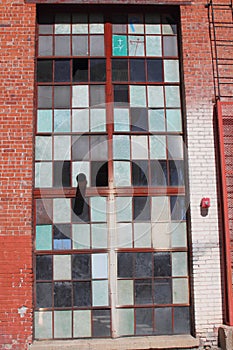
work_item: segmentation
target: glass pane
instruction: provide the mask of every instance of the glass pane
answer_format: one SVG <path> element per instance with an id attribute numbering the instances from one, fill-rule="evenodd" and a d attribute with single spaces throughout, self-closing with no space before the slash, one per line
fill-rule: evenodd
<path id="1" fill-rule="evenodd" d="M 167 123 L 167 129 L 168 131 L 172 131 L 181 132 L 182 130 L 181 109 L 169 109 L 166 111 Z"/>
<path id="2" fill-rule="evenodd" d="M 118 222 L 123 221 L 132 221 L 132 198 L 130 197 L 117 197 L 116 200 L 116 212 L 117 220 Z"/>
<path id="3" fill-rule="evenodd" d="M 71 80 L 70 73 L 70 60 L 55 60 L 55 72 L 54 81 L 57 82 L 68 82 Z"/>
<path id="4" fill-rule="evenodd" d="M 108 234 L 107 225 L 105 224 L 94 224 L 91 226 L 92 232 L 92 249 L 96 249 L 107 248 L 108 242 Z"/>
<path id="5" fill-rule="evenodd" d="M 144 36 L 128 36 L 129 54 L 129 56 L 143 56 L 145 55 L 144 42 Z"/>
<path id="6" fill-rule="evenodd" d="M 73 136 L 72 139 L 72 160 L 81 160 L 88 159 L 89 157 L 89 137 L 85 135 L 81 135 L 79 136 Z M 78 175 L 77 173 L 76 176 Z"/>
<path id="7" fill-rule="evenodd" d="M 71 156 L 70 151 L 70 136 L 54 136 L 54 160 L 70 160 Z"/>
<path id="8" fill-rule="evenodd" d="M 73 70 L 72 74 L 73 82 L 87 82 L 88 80 L 88 59 L 73 59 Z"/>
<path id="9" fill-rule="evenodd" d="M 86 35 L 80 35 L 78 36 L 72 36 L 72 50 L 73 56 L 86 56 L 89 54 L 88 45 L 88 36 Z"/>
<path id="10" fill-rule="evenodd" d="M 72 256 L 72 278 L 75 279 L 81 280 L 86 279 L 90 279 L 91 269 L 91 261 L 90 254 L 76 254 Z M 79 225 L 74 225 L 77 226 L 81 226 Z M 83 226 L 85 225 L 80 225 Z"/>
<path id="11" fill-rule="evenodd" d="M 134 304 L 133 285 L 133 280 L 118 280 L 117 285 L 118 300 L 117 303 L 119 305 L 132 305 Z"/>
<path id="12" fill-rule="evenodd" d="M 164 99 L 163 86 L 149 86 L 147 87 L 148 97 L 148 106 L 150 107 L 154 107 L 159 108 L 164 107 Z"/>
<path id="13" fill-rule="evenodd" d="M 38 49 L 38 55 L 41 56 L 52 56 L 52 51 L 53 47 L 52 42 L 52 36 L 39 36 Z"/>
<path id="14" fill-rule="evenodd" d="M 120 135 L 118 136 L 113 136 L 113 159 L 130 159 L 130 141 L 129 136 L 125 135 Z"/>
<path id="15" fill-rule="evenodd" d="M 55 24 L 55 34 L 70 34 L 70 24 Z"/>
<path id="16" fill-rule="evenodd" d="M 132 136 L 131 139 L 132 155 L 132 159 L 147 159 L 148 157 L 148 140 L 147 136 Z"/>
<path id="17" fill-rule="evenodd" d="M 36 224 L 41 224 L 43 225 L 52 223 L 53 201 L 52 199 L 37 199 L 36 202 Z"/>
<path id="18" fill-rule="evenodd" d="M 36 283 L 36 307 L 39 308 L 43 308 L 52 307 L 52 283 Z"/>
<path id="19" fill-rule="evenodd" d="M 74 12 L 73 16 L 72 33 L 75 34 L 88 33 L 88 20 L 87 15 L 82 13 L 83 14 L 75 13 Z"/>
<path id="20" fill-rule="evenodd" d="M 50 137 L 37 136 L 36 138 L 35 155 L 35 159 L 38 160 L 52 160 L 52 138 Z"/>
<path id="21" fill-rule="evenodd" d="M 175 252 L 173 253 L 172 254 L 172 275 L 175 276 L 187 276 L 188 272 L 187 259 L 187 253 L 183 252 Z"/>
<path id="22" fill-rule="evenodd" d="M 177 334 L 189 334 L 190 332 L 190 315 L 189 308 L 187 307 L 177 307 L 175 308 L 174 309 L 174 333 Z"/>
<path id="23" fill-rule="evenodd" d="M 172 308 L 167 307 L 165 308 L 161 308 L 155 309 L 155 326 L 156 334 L 159 335 L 165 335 L 172 334 Z"/>
<path id="24" fill-rule="evenodd" d="M 37 132 L 52 132 L 52 110 L 38 110 L 37 113 Z"/>
<path id="25" fill-rule="evenodd" d="M 73 313 L 73 325 L 74 329 L 73 331 L 74 337 L 80 338 L 84 337 L 91 337 L 91 311 L 89 310 L 75 310 Z"/>
<path id="26" fill-rule="evenodd" d="M 104 197 L 92 197 L 91 200 L 91 218 L 92 222 L 96 221 L 97 222 L 106 222 L 106 209 L 107 211 L 106 204 L 106 198 Z"/>
<path id="27" fill-rule="evenodd" d="M 105 131 L 106 129 L 106 113 L 105 109 L 91 109 L 90 112 L 90 131 L 92 132 Z"/>
<path id="28" fill-rule="evenodd" d="M 153 324 L 152 309 L 144 308 L 139 308 L 141 309 L 136 309 L 136 334 L 139 335 L 145 335 L 152 334 L 153 330 Z"/>
<path id="29" fill-rule="evenodd" d="M 161 32 L 161 28 L 160 24 L 146 24 L 145 27 L 146 34 L 160 34 Z M 146 23 L 150 23 L 149 21 Z"/>
<path id="30" fill-rule="evenodd" d="M 119 223 L 121 224 L 117 224 L 116 231 L 117 229 L 117 247 L 125 248 L 128 247 L 132 248 L 133 244 L 132 242 L 133 240 L 132 235 L 133 237 L 132 230 L 132 224 L 130 223 Z"/>
<path id="31" fill-rule="evenodd" d="M 92 281 L 92 302 L 93 306 L 107 306 L 109 305 L 108 298 L 108 280 L 103 280 L 99 281 Z"/>
<path id="32" fill-rule="evenodd" d="M 56 198 L 52 201 L 54 202 L 53 215 L 54 222 L 57 223 L 70 222 L 70 199 L 62 198 Z"/>
<path id="33" fill-rule="evenodd" d="M 101 136 L 97 135 L 95 136 L 91 136 L 90 139 L 91 155 L 91 159 L 94 160 L 108 160 L 108 148 L 107 137 L 105 136 Z"/>
<path id="34" fill-rule="evenodd" d="M 54 249 L 57 250 L 71 249 L 71 228 L 70 224 L 62 224 L 54 226 L 54 235 L 53 239 L 54 239 L 53 243 L 54 245 Z"/>
<path id="35" fill-rule="evenodd" d="M 52 280 L 53 264 L 52 260 L 52 256 L 48 255 L 44 255 L 40 256 L 36 256 L 36 280 Z"/>
<path id="36" fill-rule="evenodd" d="M 103 253 L 101 254 L 93 254 L 92 257 L 92 279 L 99 279 L 108 278 L 108 254 Z"/>
<path id="37" fill-rule="evenodd" d="M 127 36 L 125 35 L 113 35 L 112 38 L 112 55 L 115 56 L 127 56 L 128 50 Z"/>
<path id="38" fill-rule="evenodd" d="M 146 107 L 146 91 L 145 86 L 130 86 L 130 104 L 131 106 L 140 107 Z"/>
<path id="39" fill-rule="evenodd" d="M 57 338 L 71 338 L 72 334 L 72 311 L 54 311 L 54 337 Z"/>
<path id="40" fill-rule="evenodd" d="M 151 246 L 151 225 L 147 223 L 138 223 L 134 224 L 134 247 L 146 247 L 150 248 Z"/>
<path id="41" fill-rule="evenodd" d="M 120 108 L 115 108 L 114 111 L 114 130 L 117 131 L 129 131 L 129 111 L 128 109 Z"/>
<path id="42" fill-rule="evenodd" d="M 98 187 L 104 187 L 108 186 L 108 164 L 107 162 L 99 161 L 92 161 L 91 164 L 91 186 Z"/>
<path id="43" fill-rule="evenodd" d="M 172 303 L 172 288 L 171 279 L 165 278 L 154 279 L 154 300 L 155 304 L 168 304 Z"/>
<path id="44" fill-rule="evenodd" d="M 88 107 L 89 105 L 89 93 L 88 86 L 86 85 L 81 85 L 79 86 L 73 86 L 72 95 L 72 107 Z"/>
<path id="45" fill-rule="evenodd" d="M 114 169 L 114 180 L 115 186 L 123 187 L 125 186 L 129 186 L 131 185 L 130 166 L 130 162 L 126 161 L 114 161 L 113 167 Z"/>
<path id="46" fill-rule="evenodd" d="M 50 311 L 41 311 L 39 312 L 35 312 L 34 315 L 35 334 L 35 338 L 38 339 L 47 339 L 52 338 L 52 312 Z"/>
<path id="47" fill-rule="evenodd" d="M 186 216 L 186 211 L 187 209 L 185 203 L 185 197 L 181 196 L 172 196 L 170 200 L 171 208 L 171 219 L 173 220 L 182 221 L 180 220 L 185 220 Z"/>
<path id="48" fill-rule="evenodd" d="M 50 225 L 37 225 L 36 228 L 36 250 L 51 250 L 52 248 L 52 226 Z"/>
<path id="49" fill-rule="evenodd" d="M 173 292 L 173 303 L 176 304 L 185 304 L 189 303 L 189 295 L 188 280 L 184 278 L 175 278 L 172 280 Z"/>
<path id="50" fill-rule="evenodd" d="M 103 104 L 105 104 L 105 86 L 103 85 L 91 85 L 90 88 L 90 105 L 93 106 L 97 106 Z"/>
<path id="51" fill-rule="evenodd" d="M 72 110 L 72 131 L 75 132 L 88 132 L 89 130 L 89 113 L 88 109 L 80 109 L 76 110 Z"/>
<path id="52" fill-rule="evenodd" d="M 90 81 L 94 82 L 99 81 L 101 82 L 106 80 L 106 60 L 104 59 L 91 59 L 90 62 Z"/>
<path id="53" fill-rule="evenodd" d="M 37 81 L 40 82 L 52 82 L 53 80 L 53 61 L 51 60 L 39 60 L 37 63 Z"/>
<path id="54" fill-rule="evenodd" d="M 133 215 L 135 221 L 149 221 L 151 217 L 150 202 L 150 197 L 134 197 L 133 200 L 133 206 L 134 210 Z"/>
<path id="55" fill-rule="evenodd" d="M 79 307 L 90 307 L 92 302 L 91 301 L 91 282 L 73 282 L 73 305 Z"/>
<path id="56" fill-rule="evenodd" d="M 130 59 L 130 81 L 133 82 L 144 82 L 146 81 L 145 68 L 145 60 L 143 59 Z"/>
<path id="57" fill-rule="evenodd" d="M 134 333 L 134 309 L 119 309 L 117 310 L 118 314 L 118 321 L 119 319 L 118 328 L 118 332 L 119 336 L 128 335 L 133 335 Z"/>
<path id="58" fill-rule="evenodd" d="M 96 36 L 91 35 L 90 38 L 90 55 L 93 56 L 103 56 L 105 55 L 104 40 L 104 36 L 100 35 L 94 35 Z"/>
<path id="59" fill-rule="evenodd" d="M 92 314 L 93 316 L 93 337 L 110 337 L 110 310 L 93 310 Z"/>
<path id="60" fill-rule="evenodd" d="M 186 247 L 187 245 L 186 225 L 186 224 L 187 223 L 171 223 L 171 231 L 172 247 Z"/>
<path id="61" fill-rule="evenodd" d="M 154 276 L 156 277 L 171 276 L 171 257 L 170 253 L 162 252 L 157 252 L 159 253 L 154 253 Z"/>
<path id="62" fill-rule="evenodd" d="M 54 89 L 54 107 L 57 108 L 70 108 L 70 87 L 68 86 L 55 86 Z"/>
<path id="63" fill-rule="evenodd" d="M 114 104 L 117 105 L 122 106 L 126 105 L 127 106 L 129 101 L 128 88 L 128 86 L 126 85 L 114 85 Z"/>
<path id="64" fill-rule="evenodd" d="M 162 33 L 165 34 L 177 34 L 177 25 L 173 24 L 163 24 L 162 27 Z"/>
<path id="65" fill-rule="evenodd" d="M 55 55 L 58 56 L 70 56 L 70 36 L 64 35 L 62 36 L 55 36 Z"/>
<path id="66" fill-rule="evenodd" d="M 70 23 L 71 21 L 70 14 L 66 13 L 62 13 L 60 14 L 56 14 L 55 17 L 55 23 L 58 23 L 56 24 L 55 25 L 55 34 L 62 34 L 66 33 L 69 34 L 70 32 Z"/>
<path id="67" fill-rule="evenodd" d="M 168 136 L 167 140 L 168 142 L 168 154 L 170 159 L 183 159 L 183 143 L 182 136 L 177 136 L 173 135 L 175 136 Z"/>
<path id="68" fill-rule="evenodd" d="M 146 36 L 146 56 L 162 56 L 161 37 L 159 36 Z"/>
<path id="69" fill-rule="evenodd" d="M 71 298 L 71 283 L 69 282 L 55 282 L 54 285 L 54 307 L 71 307 L 72 303 Z"/>
<path id="70" fill-rule="evenodd" d="M 131 130 L 134 131 L 147 131 L 148 129 L 148 113 L 146 108 L 132 108 L 130 109 L 131 119 Z"/>
<path id="71" fill-rule="evenodd" d="M 147 80 L 150 82 L 162 82 L 163 80 L 163 69 L 162 60 L 160 59 L 148 59 L 147 62 Z"/>
<path id="72" fill-rule="evenodd" d="M 39 86 L 37 87 L 38 91 L 38 108 L 52 108 L 52 87 L 50 86 Z"/>
<path id="73" fill-rule="evenodd" d="M 70 130 L 70 110 L 54 110 L 54 132 L 69 132 Z"/>
<path id="74" fill-rule="evenodd" d="M 51 24 L 42 24 L 42 23 L 38 25 L 38 30 L 39 34 L 52 34 L 53 32 L 53 25 Z"/>
<path id="75" fill-rule="evenodd" d="M 132 278 L 134 275 L 134 253 L 118 253 L 117 256 L 117 274 L 118 278 Z"/>
<path id="76" fill-rule="evenodd" d="M 113 59 L 112 62 L 112 80 L 115 81 L 128 81 L 128 60 L 126 59 Z"/>
<path id="77" fill-rule="evenodd" d="M 74 224 L 73 226 L 72 224 L 73 235 L 72 233 L 73 243 L 73 249 L 90 249 L 90 225 L 84 224 Z"/>
<path id="78" fill-rule="evenodd" d="M 104 22 L 103 15 L 101 14 L 90 14 L 89 23 L 90 21 L 90 33 L 104 33 Z"/>
<path id="79" fill-rule="evenodd" d="M 167 137 L 163 136 L 154 135 L 149 137 L 150 141 L 150 158 L 153 159 L 165 159 L 167 158 L 166 149 L 166 138 Z"/>
<path id="80" fill-rule="evenodd" d="M 35 166 L 35 187 L 52 187 L 52 163 L 36 163 Z"/>
<path id="81" fill-rule="evenodd" d="M 177 37 L 175 36 L 163 36 L 164 54 L 164 56 L 177 56 L 178 54 L 177 41 Z"/>
<path id="82" fill-rule="evenodd" d="M 147 159 L 146 161 L 140 160 L 141 161 L 136 161 L 132 162 L 132 182 L 133 186 L 147 186 L 149 182 L 148 163 Z"/>
<path id="83" fill-rule="evenodd" d="M 165 86 L 166 105 L 168 107 L 180 107 L 180 90 L 179 86 Z"/>
<path id="84" fill-rule="evenodd" d="M 154 131 L 165 131 L 165 119 L 164 110 L 162 109 L 156 109 L 154 110 L 152 109 L 148 111 L 149 115 L 149 131 L 153 132 Z"/>
<path id="85" fill-rule="evenodd" d="M 90 221 L 90 211 L 89 202 L 88 198 L 85 198 L 85 201 L 84 201 L 82 210 L 80 214 L 74 214 L 76 213 L 72 210 L 72 222 L 81 223 L 86 223 Z M 73 198 L 71 202 L 72 202 L 72 209 L 75 207 L 75 198 Z"/>
<path id="86" fill-rule="evenodd" d="M 157 222 L 165 221 L 170 221 L 170 215 L 169 198 L 164 196 L 159 196 L 157 197 L 152 197 L 152 221 Z"/>
<path id="87" fill-rule="evenodd" d="M 127 32 L 127 28 L 125 23 L 126 23 L 127 19 L 125 17 L 125 19 L 121 17 L 119 19 L 117 18 L 118 16 L 117 15 L 114 19 L 114 23 L 117 23 L 112 25 L 112 32 L 115 33 L 125 33 Z"/>
<path id="88" fill-rule="evenodd" d="M 56 187 L 70 187 L 71 185 L 71 163 L 68 161 L 55 161 L 53 164 L 53 186 Z"/>
<path id="89" fill-rule="evenodd" d="M 152 234 L 153 246 L 154 248 L 163 249 L 169 249 L 171 246 L 171 231 L 169 223 L 153 223 L 152 226 Z"/>
<path id="90" fill-rule="evenodd" d="M 170 185 L 173 186 L 184 186 L 184 161 L 182 160 L 178 160 L 174 161 L 169 161 L 170 177 Z"/>
<path id="91" fill-rule="evenodd" d="M 54 280 L 70 280 L 71 278 L 71 256 L 69 255 L 54 255 L 54 263 L 53 270 L 54 274 L 53 276 Z"/>
<path id="92" fill-rule="evenodd" d="M 139 278 L 148 277 L 152 277 L 152 254 L 150 253 L 136 253 L 135 256 L 135 277 L 141 277 Z"/>
<path id="93" fill-rule="evenodd" d="M 133 34 L 143 34 L 144 32 L 143 15 L 139 14 L 129 14 L 128 19 L 129 24 L 128 27 L 128 33 Z"/>
<path id="94" fill-rule="evenodd" d="M 167 186 L 167 164 L 166 160 L 156 160 L 150 162 L 151 172 L 151 184 L 154 186 Z"/>
<path id="95" fill-rule="evenodd" d="M 179 64 L 178 60 L 164 60 L 164 81 L 167 82 L 179 82 Z"/>
<path id="96" fill-rule="evenodd" d="M 135 304 L 141 305 L 146 304 L 152 304 L 152 281 L 149 279 L 146 279 L 142 280 L 136 280 L 134 281 L 135 289 Z"/>

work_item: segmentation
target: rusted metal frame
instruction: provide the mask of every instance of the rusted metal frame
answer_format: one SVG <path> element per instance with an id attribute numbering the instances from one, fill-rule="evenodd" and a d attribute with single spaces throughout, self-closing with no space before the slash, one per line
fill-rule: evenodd
<path id="1" fill-rule="evenodd" d="M 226 302 L 227 304 L 225 308 L 228 313 L 228 319 L 226 323 L 230 326 L 233 326 L 233 297 L 232 282 L 231 259 L 230 232 L 229 223 L 228 202 L 228 198 L 226 176 L 226 164 L 225 160 L 224 139 L 223 127 L 222 110 L 222 103 L 218 100 L 216 104 L 217 109 L 218 133 L 219 138 L 220 160 L 221 187 L 222 193 L 223 219 L 224 235 L 223 233 L 224 242 L 225 264 L 224 269 L 225 267 L 225 278 L 226 298 L 227 298 Z"/>

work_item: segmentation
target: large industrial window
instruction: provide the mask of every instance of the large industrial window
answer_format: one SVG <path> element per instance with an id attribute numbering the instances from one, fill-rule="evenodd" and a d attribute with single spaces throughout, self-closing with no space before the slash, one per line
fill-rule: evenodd
<path id="1" fill-rule="evenodd" d="M 178 48 L 178 17 L 174 8 L 171 13 L 152 6 L 148 12 L 140 10 L 117 12 L 113 9 L 106 12 L 79 11 L 79 7 L 67 7 L 65 12 L 60 10 L 49 13 L 46 8 L 38 12 L 37 43 L 37 96 L 35 170 L 35 316 L 35 339 L 52 339 L 149 335 L 182 334 L 190 332 L 190 311 L 186 222 L 186 205 L 184 170 L 184 153 Z"/>

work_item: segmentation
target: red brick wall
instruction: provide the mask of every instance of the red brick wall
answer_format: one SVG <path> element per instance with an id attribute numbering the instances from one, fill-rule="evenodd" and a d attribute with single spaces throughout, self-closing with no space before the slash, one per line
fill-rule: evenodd
<path id="1" fill-rule="evenodd" d="M 0 349 L 26 349 L 26 344 L 32 341 L 32 184 L 33 140 L 34 59 L 35 35 L 35 5 L 25 5 L 23 0 L 8 1 L 3 0 L 0 4 L 0 98 L 0 155 L 1 159 L 0 166 L 0 184 L 1 188 L 0 217 L 0 239 L 1 243 L 0 256 Z M 17 310 L 23 306 L 27 308 L 26 314 L 22 318 Z"/>

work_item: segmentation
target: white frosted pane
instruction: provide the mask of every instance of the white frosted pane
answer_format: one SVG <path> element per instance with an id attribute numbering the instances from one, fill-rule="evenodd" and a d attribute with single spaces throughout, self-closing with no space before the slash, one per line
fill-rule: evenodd
<path id="1" fill-rule="evenodd" d="M 132 247 L 132 224 L 130 223 L 120 223 L 118 224 L 117 225 L 117 247 L 121 248 Z"/>
<path id="2" fill-rule="evenodd" d="M 130 159 L 130 141 L 129 136 L 125 135 L 120 135 L 118 136 L 113 136 L 113 159 Z"/>
<path id="3" fill-rule="evenodd" d="M 152 234 L 153 248 L 160 249 L 169 249 L 171 246 L 171 234 L 169 229 L 170 227 L 169 223 L 152 223 Z"/>
<path id="4" fill-rule="evenodd" d="M 179 64 L 178 60 L 164 60 L 164 78 L 165 82 L 179 82 Z"/>
<path id="5" fill-rule="evenodd" d="M 162 27 L 162 33 L 165 34 L 176 34 L 177 32 L 177 26 L 174 24 L 163 24 Z"/>
<path id="6" fill-rule="evenodd" d="M 143 16 L 140 14 L 129 14 L 128 19 L 129 24 L 128 25 L 128 33 L 133 34 L 142 34 L 144 33 Z"/>
<path id="7" fill-rule="evenodd" d="M 186 223 L 171 223 L 171 231 L 172 243 L 172 247 L 186 247 L 187 245 L 187 238 L 186 227 Z"/>
<path id="8" fill-rule="evenodd" d="M 187 276 L 188 272 L 187 261 L 187 253 L 183 252 L 175 252 L 173 253 L 172 254 L 172 276 L 178 276 L 176 277 L 183 276 Z"/>
<path id="9" fill-rule="evenodd" d="M 104 33 L 104 19 L 102 14 L 91 14 L 90 17 L 89 21 L 90 23 L 90 33 Z"/>
<path id="10" fill-rule="evenodd" d="M 106 280 L 102 281 L 92 281 L 92 302 L 93 306 L 107 306 L 109 305 L 108 296 L 108 281 Z"/>
<path id="11" fill-rule="evenodd" d="M 83 338 L 87 337 L 91 337 L 91 311 L 89 310 L 74 310 L 73 314 L 74 326 L 74 337 Z"/>
<path id="12" fill-rule="evenodd" d="M 76 178 L 78 174 L 82 173 L 86 175 L 87 185 L 88 188 L 90 185 L 90 162 L 80 161 L 82 162 L 72 162 L 72 185 L 73 187 L 77 187 L 77 182 Z"/>
<path id="13" fill-rule="evenodd" d="M 151 215 L 152 221 L 158 222 L 163 221 L 170 221 L 170 214 L 169 197 L 163 196 L 159 196 L 157 197 L 152 197 L 152 208 Z"/>
<path id="14" fill-rule="evenodd" d="M 146 34 L 159 34 L 161 33 L 161 29 L 160 24 L 146 24 L 145 27 Z"/>
<path id="15" fill-rule="evenodd" d="M 68 132 L 71 130 L 70 125 L 70 110 L 54 110 L 54 132 Z"/>
<path id="16" fill-rule="evenodd" d="M 132 221 L 132 197 L 117 197 L 116 200 L 116 213 L 117 221 Z"/>
<path id="17" fill-rule="evenodd" d="M 165 86 L 166 105 L 168 107 L 180 107 L 180 91 L 179 86 Z"/>
<path id="18" fill-rule="evenodd" d="M 73 242 L 73 249 L 90 249 L 90 225 L 88 224 L 74 224 L 73 226 L 72 224 Z"/>
<path id="19" fill-rule="evenodd" d="M 130 104 L 131 106 L 140 107 L 146 107 L 146 87 L 144 86 L 130 86 Z"/>
<path id="20" fill-rule="evenodd" d="M 52 163 L 36 163 L 35 166 L 35 187 L 52 187 Z"/>
<path id="21" fill-rule="evenodd" d="M 139 247 L 144 248 L 142 247 L 149 248 L 151 247 L 151 224 L 147 223 L 135 223 L 134 226 L 134 244 L 135 248 Z"/>
<path id="22" fill-rule="evenodd" d="M 121 108 L 123 109 L 117 108 L 115 108 L 114 111 L 114 130 L 117 131 L 129 131 L 129 110 L 127 109 Z"/>
<path id="23" fill-rule="evenodd" d="M 118 280 L 117 285 L 117 293 L 118 297 L 117 302 L 118 305 L 133 305 L 134 301 L 134 295 L 133 284 L 133 280 Z"/>
<path id="24" fill-rule="evenodd" d="M 160 36 L 146 36 L 146 56 L 162 56 L 161 38 Z"/>
<path id="25" fill-rule="evenodd" d="M 93 132 L 101 131 L 105 131 L 106 129 L 106 113 L 105 109 L 91 109 L 90 114 L 90 130 Z"/>
<path id="26" fill-rule="evenodd" d="M 54 255 L 53 268 L 54 276 L 54 280 L 70 280 L 71 278 L 71 256 L 69 255 Z"/>
<path id="27" fill-rule="evenodd" d="M 147 136 L 132 136 L 131 140 L 132 150 L 132 159 L 148 159 L 148 140 Z"/>
<path id="28" fill-rule="evenodd" d="M 149 110 L 149 131 L 165 131 L 165 121 L 164 110 L 162 109 L 157 109 L 155 110 Z"/>
<path id="29" fill-rule="evenodd" d="M 132 309 L 119 309 L 117 310 L 118 316 L 118 335 L 122 336 L 125 335 L 133 335 L 134 333 L 134 310 Z"/>
<path id="30" fill-rule="evenodd" d="M 88 132 L 89 130 L 89 113 L 88 109 L 81 109 L 79 110 L 73 110 L 72 113 L 72 131 L 75 132 Z"/>
<path id="31" fill-rule="evenodd" d="M 90 199 L 91 203 L 91 221 L 104 222 L 106 222 L 106 198 L 104 197 L 93 197 Z"/>
<path id="32" fill-rule="evenodd" d="M 161 135 L 154 135 L 149 137 L 150 139 L 150 158 L 153 159 L 166 159 L 167 155 L 166 154 L 166 137 Z"/>
<path id="33" fill-rule="evenodd" d="M 36 138 L 35 157 L 36 160 L 52 160 L 52 138 L 50 137 L 37 136 Z"/>
<path id="34" fill-rule="evenodd" d="M 96 23 L 92 23 L 94 24 L 90 24 L 90 33 L 96 34 L 97 33 L 103 34 L 104 32 L 104 24 Z"/>
<path id="35" fill-rule="evenodd" d="M 163 86 L 149 86 L 147 87 L 148 97 L 148 107 L 154 107 L 159 108 L 164 107 L 164 101 Z"/>
<path id="36" fill-rule="evenodd" d="M 38 339 L 45 339 L 52 338 L 52 312 L 50 311 L 40 311 L 34 313 L 35 334 L 35 338 Z"/>
<path id="37" fill-rule="evenodd" d="M 144 44 L 144 36 L 129 36 L 128 38 L 129 56 L 143 56 L 145 55 Z"/>
<path id="38" fill-rule="evenodd" d="M 107 225 L 105 224 L 93 224 L 92 226 L 91 224 L 92 236 L 92 249 L 96 249 L 107 248 L 108 244 L 108 237 L 107 232 L 108 234 Z"/>
<path id="39" fill-rule="evenodd" d="M 123 187 L 125 186 L 129 186 L 131 185 L 130 166 L 130 162 L 126 161 L 114 161 L 114 180 L 115 186 Z"/>
<path id="40" fill-rule="evenodd" d="M 72 25 L 72 34 L 87 34 L 88 32 L 88 24 L 78 24 L 76 23 Z"/>
<path id="41" fill-rule="evenodd" d="M 184 303 L 185 304 L 189 302 L 189 294 L 188 281 L 189 280 L 180 278 L 178 279 L 174 279 L 172 280 L 173 292 L 173 303 L 176 304 L 180 304 Z"/>
<path id="42" fill-rule="evenodd" d="M 72 107 L 82 107 L 84 108 L 89 106 L 89 94 L 88 85 L 81 85 L 79 86 L 73 86 L 72 93 Z"/>
<path id="43" fill-rule="evenodd" d="M 92 257 L 92 279 L 101 279 L 108 278 L 108 254 L 103 253 L 101 254 L 93 254 Z"/>
<path id="44" fill-rule="evenodd" d="M 169 108 L 166 112 L 167 120 L 167 131 L 173 131 L 180 132 L 182 131 L 182 127 L 181 110 L 179 109 L 173 109 L 169 110 Z"/>
<path id="45" fill-rule="evenodd" d="M 53 201 L 53 221 L 56 223 L 69 223 L 70 221 L 71 208 L 70 205 L 70 199 L 62 198 L 55 198 Z"/>
<path id="46" fill-rule="evenodd" d="M 71 156 L 70 148 L 70 136 L 54 136 L 54 160 L 70 160 Z"/>
<path id="47" fill-rule="evenodd" d="M 57 338 L 71 338 L 72 334 L 72 311 L 54 311 L 54 337 Z"/>

